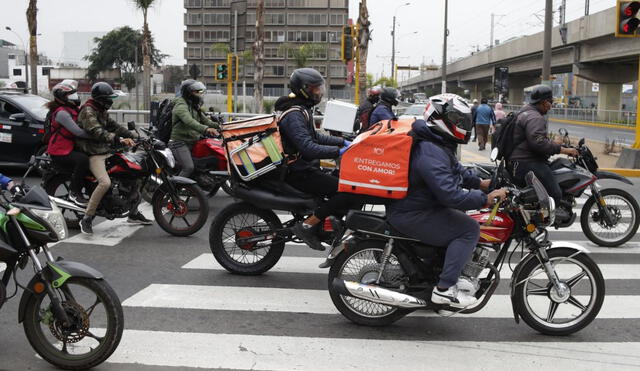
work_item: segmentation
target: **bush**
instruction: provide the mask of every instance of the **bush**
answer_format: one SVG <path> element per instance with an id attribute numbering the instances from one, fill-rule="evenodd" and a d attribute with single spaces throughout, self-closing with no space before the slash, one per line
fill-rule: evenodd
<path id="1" fill-rule="evenodd" d="M 275 101 L 271 100 L 264 100 L 263 103 L 263 108 L 266 114 L 267 113 L 272 113 L 274 109 Z"/>

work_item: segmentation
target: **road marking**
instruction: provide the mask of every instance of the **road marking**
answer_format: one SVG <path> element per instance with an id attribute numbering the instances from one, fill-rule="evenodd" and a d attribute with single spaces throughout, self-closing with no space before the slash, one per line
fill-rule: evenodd
<path id="1" fill-rule="evenodd" d="M 124 364 L 140 364 L 159 367 L 169 367 L 219 369 L 298 370 L 333 370 L 337 369 L 388 370 L 392 364 L 394 369 L 415 369 L 417 364 L 432 369 L 468 370 L 468 363 L 458 366 L 451 363 L 451 359 L 481 360 L 483 369 L 504 369 L 506 365 L 518 365 L 519 370 L 562 369 L 604 369 L 612 367 L 637 366 L 640 362 L 637 350 L 640 349 L 640 343 L 628 342 L 595 343 L 589 342 L 494 342 L 355 339 L 203 333 L 125 330 L 120 345 L 106 362 Z"/>
<path id="2" fill-rule="evenodd" d="M 326 290 L 291 289 L 246 287 L 160 284 L 151 284 L 123 302 L 123 306 L 186 309 L 240 311 L 256 311 L 324 314 L 338 314 Z M 597 318 L 640 318 L 640 296 L 635 295 L 623 296 L 610 295 L 605 297 L 604 304 Z M 485 308 L 479 312 L 464 316 L 478 318 L 513 318 L 511 298 L 507 295 L 494 295 Z M 434 313 L 425 311 L 414 313 L 419 316 L 438 316 Z M 584 297 L 576 296 L 578 300 L 585 302 Z M 533 299 L 548 300 L 546 297 L 537 297 Z"/>
<path id="3" fill-rule="evenodd" d="M 319 264 L 325 261 L 325 258 L 302 257 L 294 257 L 282 256 L 278 262 L 269 272 L 286 273 L 317 274 L 328 274 L 328 269 L 317 268 Z M 640 280 L 640 271 L 637 264 L 600 264 L 599 267 L 605 279 L 617 279 Z M 202 254 L 183 266 L 182 269 L 190 269 L 213 270 L 221 271 L 225 269 L 217 263 L 211 254 Z M 510 279 L 512 273 L 505 263 L 500 273 L 502 279 Z"/>

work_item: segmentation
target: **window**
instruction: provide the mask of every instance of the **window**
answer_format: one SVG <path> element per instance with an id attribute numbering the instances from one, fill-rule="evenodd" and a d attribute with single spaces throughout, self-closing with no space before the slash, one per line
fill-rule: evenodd
<path id="1" fill-rule="evenodd" d="M 0 117 L 8 118 L 11 115 L 17 113 L 22 113 L 22 111 L 13 105 L 8 102 L 0 100 Z"/>
<path id="2" fill-rule="evenodd" d="M 339 43 L 341 39 L 341 35 L 340 32 L 333 31 L 329 31 L 328 34 L 330 44 L 331 43 Z"/>
<path id="3" fill-rule="evenodd" d="M 285 14 L 283 13 L 265 13 L 265 16 L 264 21 L 265 25 L 285 25 Z"/>
<path id="4" fill-rule="evenodd" d="M 341 65 L 331 65 L 330 67 L 330 71 L 331 77 L 346 77 L 346 70 L 345 66 Z"/>
<path id="5" fill-rule="evenodd" d="M 253 64 L 246 64 L 248 65 L 244 65 L 244 76 L 247 77 L 254 77 L 255 67 Z"/>
<path id="6" fill-rule="evenodd" d="M 327 8 L 328 6 L 328 0 L 288 0 L 288 7 L 307 8 Z"/>
<path id="7" fill-rule="evenodd" d="M 188 42 L 200 42 L 201 40 L 201 31 L 185 31 L 185 41 Z"/>
<path id="8" fill-rule="evenodd" d="M 230 14 L 226 13 L 205 13 L 204 16 L 204 25 L 229 25 L 230 23 Z"/>
<path id="9" fill-rule="evenodd" d="M 346 23 L 346 15 L 344 14 L 331 14 L 330 17 L 330 24 L 333 25 L 345 25 Z"/>
<path id="10" fill-rule="evenodd" d="M 199 47 L 187 47 L 185 51 L 186 59 L 201 59 L 202 57 L 202 49 Z"/>
<path id="11" fill-rule="evenodd" d="M 21 76 L 22 74 L 22 70 L 20 69 L 13 69 L 13 75 L 16 76 Z"/>
<path id="12" fill-rule="evenodd" d="M 329 55 L 331 60 L 341 60 L 341 51 L 340 49 L 332 48 L 329 51 Z"/>
<path id="13" fill-rule="evenodd" d="M 285 42 L 285 35 L 284 31 L 265 31 L 265 36 L 264 38 L 265 42 Z"/>
<path id="14" fill-rule="evenodd" d="M 184 3 L 185 8 L 201 8 L 202 6 L 202 0 L 185 0 Z"/>
<path id="15" fill-rule="evenodd" d="M 210 8 L 229 7 L 230 5 L 230 1 L 228 0 L 204 0 L 204 2 L 203 6 L 206 8 Z"/>
<path id="16" fill-rule="evenodd" d="M 265 76 L 274 77 L 279 77 L 284 76 L 284 70 L 285 72 L 284 66 L 265 66 Z"/>
<path id="17" fill-rule="evenodd" d="M 328 5 L 332 8 L 348 8 L 348 0 L 330 0 L 330 5 Z"/>
<path id="18" fill-rule="evenodd" d="M 195 14 L 189 13 L 185 15 L 187 19 L 186 20 L 186 24 L 189 25 L 201 25 L 202 23 L 202 15 L 200 14 Z"/>
<path id="19" fill-rule="evenodd" d="M 206 59 L 226 59 L 227 54 L 226 51 L 222 50 L 215 49 L 212 47 L 204 47 L 203 50 L 203 58 Z"/>
<path id="20" fill-rule="evenodd" d="M 256 16 L 255 12 L 247 12 L 246 15 L 246 20 L 247 18 L 246 24 L 250 26 L 254 26 L 255 28 L 256 22 Z"/>
<path id="21" fill-rule="evenodd" d="M 291 42 L 327 42 L 327 32 L 319 31 L 288 31 L 288 41 Z"/>
<path id="22" fill-rule="evenodd" d="M 278 47 L 266 47 L 265 50 L 265 58 L 268 59 L 283 59 L 284 57 L 284 53 L 282 49 Z"/>
<path id="23" fill-rule="evenodd" d="M 314 49 L 313 54 L 310 59 L 317 60 L 326 60 L 327 58 L 327 50 L 323 48 L 324 49 L 319 50 L 315 50 Z"/>
<path id="24" fill-rule="evenodd" d="M 230 41 L 230 31 L 203 31 L 203 41 L 208 42 L 226 42 Z"/>
<path id="25" fill-rule="evenodd" d="M 245 37 L 246 41 L 251 42 L 255 41 L 256 33 L 255 31 L 251 30 L 247 30 L 245 34 Z"/>
<path id="26" fill-rule="evenodd" d="M 213 77 L 214 75 L 214 65 L 209 63 L 208 64 L 204 64 L 203 67 L 202 72 L 204 77 Z"/>
<path id="27" fill-rule="evenodd" d="M 295 14 L 289 13 L 287 21 L 289 25 L 327 25 L 327 14 Z"/>
<path id="28" fill-rule="evenodd" d="M 50 74 L 50 70 L 54 68 L 52 67 L 43 67 L 42 70 L 42 76 L 49 76 Z"/>

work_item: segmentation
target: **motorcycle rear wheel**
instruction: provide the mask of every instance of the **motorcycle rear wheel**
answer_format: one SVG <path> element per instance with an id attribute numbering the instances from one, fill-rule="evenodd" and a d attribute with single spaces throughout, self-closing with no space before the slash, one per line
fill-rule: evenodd
<path id="1" fill-rule="evenodd" d="M 240 246 L 237 242 L 238 237 L 248 237 L 256 233 L 275 232 L 283 227 L 279 219 L 271 210 L 261 209 L 247 203 L 242 202 L 232 204 L 224 208 L 212 221 L 209 234 L 209 242 L 212 253 L 217 262 L 229 272 L 242 275 L 259 275 L 271 269 L 279 260 L 282 255 L 285 245 L 284 241 L 272 243 L 270 239 L 263 242 L 256 242 Z"/>
<path id="2" fill-rule="evenodd" d="M 158 189 L 155 193 L 152 200 L 152 206 L 154 217 L 160 227 L 166 232 L 175 236 L 183 237 L 191 235 L 200 230 L 206 222 L 209 214 L 209 208 L 208 199 L 200 187 L 195 184 L 174 184 L 180 203 L 174 206 L 171 196 L 162 188 Z M 190 217 L 195 213 L 195 219 Z"/>
<path id="3" fill-rule="evenodd" d="M 607 227 L 603 225 L 604 221 L 595 220 L 594 217 L 599 213 L 595 198 L 592 195 L 585 203 L 581 212 L 580 221 L 582 230 L 587 238 L 594 243 L 600 246 L 609 247 L 617 247 L 627 242 L 637 233 L 640 222 L 640 208 L 634 197 L 627 192 L 620 189 L 611 188 L 600 191 L 607 204 L 607 208 L 614 214 L 614 217 L 618 219 L 613 227 Z M 620 225 L 626 225 L 626 228 L 619 233 L 616 231 Z M 622 223 L 625 218 L 630 218 L 627 223 Z M 600 232 L 593 228 L 602 230 Z"/>

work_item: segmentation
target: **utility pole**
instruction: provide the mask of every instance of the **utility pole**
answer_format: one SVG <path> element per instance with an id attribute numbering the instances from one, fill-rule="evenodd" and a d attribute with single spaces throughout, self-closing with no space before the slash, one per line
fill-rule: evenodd
<path id="1" fill-rule="evenodd" d="M 560 22 L 560 27 L 559 29 L 561 37 L 563 44 L 567 44 L 567 36 L 566 15 L 566 0 L 562 0 L 562 2 L 559 11 L 560 17 L 559 24 Z"/>
<path id="2" fill-rule="evenodd" d="M 393 19 L 393 23 L 391 35 L 392 35 L 392 47 L 391 74 L 392 79 L 393 77 L 395 65 L 395 35 L 396 21 L 396 17 L 394 14 Z"/>
<path id="3" fill-rule="evenodd" d="M 494 44 L 494 28 L 495 14 L 493 13 L 491 13 L 491 19 L 490 38 L 490 48 L 493 48 Z"/>
<path id="4" fill-rule="evenodd" d="M 238 12 L 237 8 L 234 12 L 234 49 L 233 51 L 235 56 L 239 55 L 238 54 Z M 238 111 L 237 110 L 237 95 L 238 91 L 237 82 L 237 76 L 236 76 L 233 83 L 234 95 L 234 112 Z M 229 75 L 232 75 L 233 71 L 229 71 Z M 238 61 L 235 58 L 234 61 Z M 235 66 L 234 69 L 235 71 Z"/>
<path id="5" fill-rule="evenodd" d="M 545 16 L 544 33 L 543 54 L 542 77 L 542 84 L 546 85 L 551 86 L 550 72 L 551 70 L 551 47 L 552 33 L 551 33 L 553 25 L 552 24 L 552 14 L 553 0 L 545 0 Z"/>
<path id="6" fill-rule="evenodd" d="M 441 93 L 446 93 L 447 89 L 446 84 L 447 78 L 446 74 L 447 54 L 447 43 L 448 31 L 447 27 L 448 11 L 448 0 L 445 0 L 444 21 L 444 35 L 443 48 L 442 69 L 441 67 L 442 73 L 442 84 Z M 548 0 L 546 1 L 552 1 Z"/>
<path id="7" fill-rule="evenodd" d="M 589 14 L 589 0 L 585 0 L 585 16 L 588 16 Z"/>

